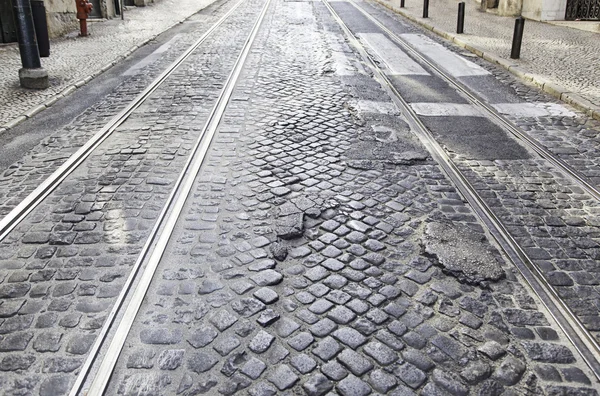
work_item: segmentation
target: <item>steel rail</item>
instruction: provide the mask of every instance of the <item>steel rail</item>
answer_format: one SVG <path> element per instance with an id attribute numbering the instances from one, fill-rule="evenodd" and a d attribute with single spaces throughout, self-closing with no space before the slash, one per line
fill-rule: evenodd
<path id="1" fill-rule="evenodd" d="M 156 240 L 153 247 L 144 252 L 137 260 L 141 263 L 147 260 L 143 271 L 127 305 L 90 386 L 85 396 L 100 396 L 104 394 L 128 335 L 158 267 L 189 195 L 192 189 L 210 146 L 222 119 L 237 82 L 241 74 L 252 45 L 261 26 L 271 1 L 267 0 L 260 13 L 226 82 L 193 149 L 185 168 L 182 172 L 172 200 L 164 207 L 160 222 L 165 226 L 155 228 L 151 239 Z M 71 396 L 75 396 L 77 392 L 71 392 Z"/>
<path id="2" fill-rule="evenodd" d="M 119 312 L 122 305 L 128 295 L 129 291 L 135 280 L 138 272 L 143 263 L 143 259 L 151 248 L 155 242 L 155 238 L 162 226 L 162 221 L 167 215 L 170 205 L 175 199 L 177 195 L 177 188 L 182 182 L 185 172 L 192 160 L 193 155 L 190 155 L 171 192 L 168 197 L 148 238 L 131 270 L 130 274 L 127 279 L 113 306 L 86 359 L 74 384 L 71 389 L 70 396 L 76 396 L 84 385 L 88 375 L 96 359 L 98 353 Z M 173 72 L 178 68 L 185 59 L 207 39 L 214 30 L 224 23 L 245 0 L 240 0 L 225 14 L 206 32 L 175 61 L 170 65 L 168 69 L 151 84 L 157 83 L 152 92 Z M 142 98 L 147 99 L 150 94 L 149 87 L 148 94 L 141 93 L 134 101 L 135 102 Z M 197 146 L 202 137 L 201 134 L 197 141 Z M 110 122 L 117 121 L 117 117 Z M 135 110 L 133 107 L 129 114 Z M 137 108 L 142 103 L 138 103 Z"/>
<path id="3" fill-rule="evenodd" d="M 432 134 L 405 100 L 345 23 L 339 16 L 327 0 L 323 2 L 347 36 L 350 42 L 357 50 L 373 72 L 374 77 L 389 95 L 392 100 L 406 117 L 407 121 L 424 146 L 428 149 L 435 161 L 439 164 L 480 219 L 486 226 L 490 234 L 517 268 L 527 283 L 538 296 L 543 304 L 597 378 L 600 381 L 600 348 L 597 342 L 547 281 L 538 267 L 533 263 L 524 250 L 512 236 L 502 222 L 480 196 L 462 172 L 452 161 L 446 152 L 437 142 Z"/>
<path id="4" fill-rule="evenodd" d="M 121 111 L 116 115 L 70 157 L 0 221 L 0 242 L 33 210 L 50 194 L 103 142 L 122 124 L 126 121 L 133 112 L 183 63 L 219 26 L 223 24 L 245 0 L 239 0 L 234 6 L 213 25 L 162 73 Z"/>
<path id="5" fill-rule="evenodd" d="M 461 93 L 465 95 L 470 102 L 492 118 L 501 127 L 518 139 L 524 142 L 527 146 L 564 173 L 573 181 L 581 187 L 596 200 L 600 201 L 600 188 L 597 186 L 584 175 L 549 150 L 542 144 L 535 139 L 529 136 L 491 106 L 486 103 L 462 83 L 455 78 L 444 71 L 434 63 L 421 54 L 409 44 L 393 32 L 377 19 L 356 3 L 356 0 L 348 0 L 352 5 L 383 31 L 395 42 L 408 52 L 415 58 L 429 67 Z"/>

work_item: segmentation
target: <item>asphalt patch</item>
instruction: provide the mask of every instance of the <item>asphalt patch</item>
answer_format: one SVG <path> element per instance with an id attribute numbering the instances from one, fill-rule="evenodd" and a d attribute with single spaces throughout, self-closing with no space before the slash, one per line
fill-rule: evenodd
<path id="1" fill-rule="evenodd" d="M 510 160 L 531 159 L 530 153 L 499 126 L 482 117 L 459 116 L 427 117 L 423 116 L 421 120 L 432 133 L 438 142 L 443 145 L 451 152 L 462 155 L 468 159 L 479 160 Z"/>

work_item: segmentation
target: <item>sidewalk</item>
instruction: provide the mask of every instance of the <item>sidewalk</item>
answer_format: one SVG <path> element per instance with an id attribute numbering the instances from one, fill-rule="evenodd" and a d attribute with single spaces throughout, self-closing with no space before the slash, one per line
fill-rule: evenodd
<path id="1" fill-rule="evenodd" d="M 78 37 L 76 32 L 51 41 L 50 58 L 42 58 L 42 66 L 49 72 L 50 88 L 41 91 L 24 89 L 19 86 L 18 71 L 21 67 L 20 57 L 17 44 L 0 47 L 0 93 L 0 133 L 14 126 L 50 106 L 62 97 L 88 82 L 94 77 L 102 73 L 161 33 L 184 20 L 213 2 L 214 0 L 161 0 L 146 7 L 130 8 L 125 11 L 125 20 L 117 19 L 88 23 L 89 37 L 84 38 Z"/>
<path id="2" fill-rule="evenodd" d="M 517 76 L 533 82 L 547 92 L 599 119 L 600 113 L 600 33 L 580 30 L 574 28 L 526 20 L 520 60 L 510 59 L 510 55 L 515 17 L 501 17 L 494 14 L 479 11 L 479 4 L 473 0 L 466 0 L 465 23 L 464 34 L 456 34 L 458 0 L 430 0 L 429 19 L 422 18 L 423 6 L 422 0 L 406 0 L 404 9 L 399 7 L 400 0 L 376 0 L 381 4 L 393 10 L 474 53 L 507 69 Z"/>

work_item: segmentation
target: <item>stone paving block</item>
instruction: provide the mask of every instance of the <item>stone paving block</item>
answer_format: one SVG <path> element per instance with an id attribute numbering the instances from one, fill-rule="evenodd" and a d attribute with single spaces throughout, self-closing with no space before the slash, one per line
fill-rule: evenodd
<path id="1" fill-rule="evenodd" d="M 286 365 L 280 365 L 272 374 L 268 376 L 268 380 L 276 386 L 280 390 L 284 390 L 289 388 L 297 382 L 300 378 Z"/>
<path id="2" fill-rule="evenodd" d="M 368 384 L 356 377 L 351 375 L 340 381 L 338 385 L 337 384 L 337 389 L 342 395 L 347 396 L 354 395 L 361 396 L 365 396 L 371 394 L 371 389 Z"/>
<path id="3" fill-rule="evenodd" d="M 338 355 L 337 359 L 349 370 L 354 374 L 358 376 L 361 376 L 370 370 L 374 367 L 372 363 L 367 359 L 360 354 L 350 349 L 345 349 Z"/>
<path id="4" fill-rule="evenodd" d="M 257 335 L 250 341 L 249 347 L 253 352 L 258 353 L 262 353 L 266 351 L 271 345 L 275 339 L 272 335 L 262 330 L 257 333 Z"/>

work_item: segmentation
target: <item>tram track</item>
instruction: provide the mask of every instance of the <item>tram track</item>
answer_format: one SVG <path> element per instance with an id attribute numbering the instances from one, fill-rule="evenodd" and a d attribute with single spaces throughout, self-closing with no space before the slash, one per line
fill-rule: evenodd
<path id="1" fill-rule="evenodd" d="M 348 39 L 350 43 L 358 52 L 373 73 L 373 77 L 378 81 L 405 117 L 408 123 L 419 139 L 473 209 L 502 250 L 515 265 L 527 283 L 536 294 L 597 378 L 600 380 L 600 346 L 593 336 L 563 300 L 545 277 L 541 269 L 536 265 L 516 239 L 511 234 L 501 220 L 481 196 L 427 127 L 378 65 L 374 58 L 368 53 L 364 46 L 327 0 L 323 2 Z M 533 139 L 527 136 L 510 122 L 488 105 L 484 103 L 460 83 L 445 73 L 407 44 L 371 15 L 361 8 L 352 0 L 347 0 L 357 9 L 389 35 L 389 37 L 416 58 L 438 73 L 458 90 L 468 97 L 470 101 L 494 118 L 506 130 L 522 141 L 535 152 L 569 177 L 596 199 L 600 200 L 600 191 L 582 175 Z"/>
<path id="2" fill-rule="evenodd" d="M 347 0 L 352 5 L 379 28 L 383 31 L 398 45 L 421 63 L 425 65 L 439 75 L 444 81 L 448 83 L 467 98 L 472 104 L 514 137 L 525 144 L 529 148 L 549 162 L 582 188 L 595 199 L 600 202 L 600 188 L 594 184 L 591 180 L 549 150 L 541 143 L 524 132 L 490 105 L 480 98 L 463 84 L 434 63 L 422 55 L 404 40 L 388 28 L 382 23 L 353 0 Z"/>
<path id="3" fill-rule="evenodd" d="M 148 100 L 155 91 L 188 59 L 192 53 L 206 41 L 214 32 L 218 28 L 234 14 L 244 0 L 239 0 L 216 22 L 199 38 L 190 46 L 123 109 L 110 120 L 80 148 L 72 155 L 2 219 L 0 219 L 0 241 L 4 240 L 12 230 L 16 227 L 47 197 L 70 175 L 107 139 L 144 103 Z"/>
<path id="4" fill-rule="evenodd" d="M 271 1 L 267 0 L 254 24 L 230 73 L 219 95 L 182 171 L 179 176 L 171 193 L 161 212 L 157 221 L 125 284 L 86 361 L 70 393 L 71 396 L 82 394 L 93 396 L 104 394 L 124 344 L 171 237 L 189 194 L 193 187 L 197 176 L 205 159 L 246 61 Z M 115 320 L 120 313 L 121 319 L 113 333 L 106 350 L 103 354 L 101 350 L 108 339 Z M 88 380 L 97 359 L 102 353 L 103 357 L 92 379 Z M 127 306 L 122 306 L 127 299 Z M 131 289 L 135 281 L 135 289 Z M 139 272 L 143 265 L 143 272 Z M 245 0 L 241 0 L 236 6 Z"/>

